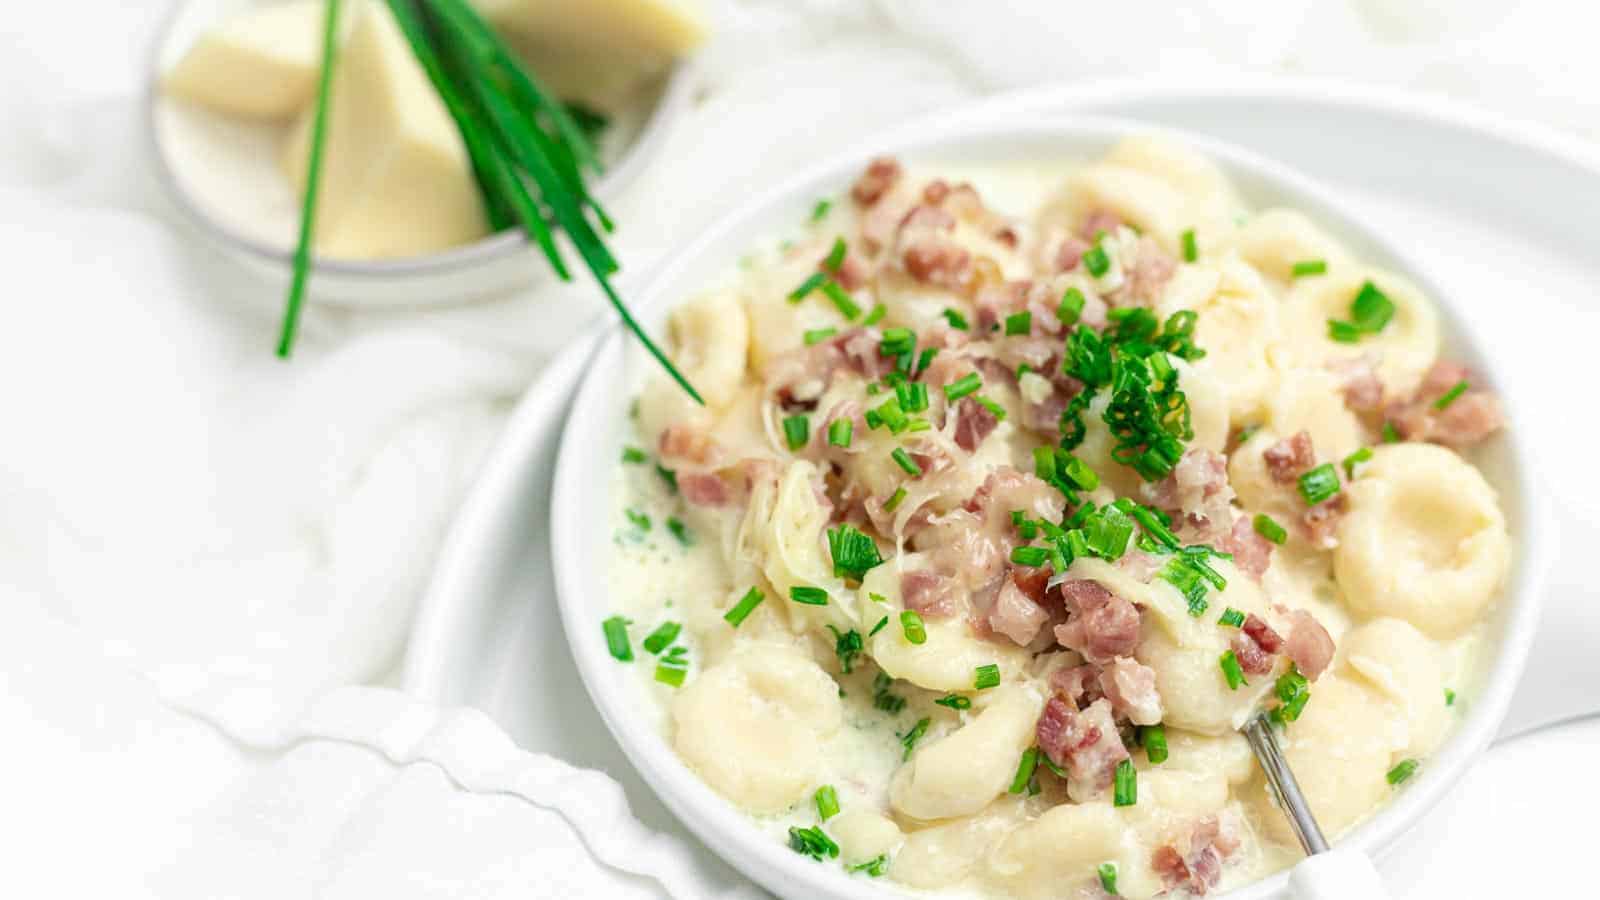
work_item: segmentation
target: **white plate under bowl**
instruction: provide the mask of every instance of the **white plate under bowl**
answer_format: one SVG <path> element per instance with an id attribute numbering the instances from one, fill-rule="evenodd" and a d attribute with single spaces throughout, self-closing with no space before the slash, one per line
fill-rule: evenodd
<path id="1" fill-rule="evenodd" d="M 265 4 L 260 0 L 185 0 L 174 5 L 151 60 L 145 99 L 146 122 L 158 173 L 175 202 L 212 244 L 276 290 L 243 292 L 242 296 L 267 298 L 276 306 L 291 272 L 293 235 L 275 233 L 299 221 L 299 199 L 276 164 L 288 125 L 234 119 L 170 97 L 161 90 L 161 78 L 207 30 L 234 15 Z M 482 298 L 552 277 L 547 261 L 520 230 L 493 233 L 473 243 L 425 255 L 384 260 L 314 259 L 310 291 L 314 302 L 331 302 L 350 307 L 428 306 Z M 660 150 L 674 123 L 688 106 L 696 79 L 692 65 L 681 61 L 652 88 L 649 108 L 635 121 L 617 124 L 627 132 L 626 142 L 592 186 L 601 203 L 620 195 Z M 345 3 L 346 15 L 356 7 Z"/>
<path id="2" fill-rule="evenodd" d="M 617 504 L 600 500 L 613 489 L 621 447 L 630 442 L 630 399 L 657 370 L 654 361 L 618 327 L 602 339 L 567 420 L 551 498 L 552 552 L 559 609 L 580 675 L 608 727 L 660 798 L 707 844 L 756 882 L 784 898 L 888 898 L 900 893 L 879 881 L 847 876 L 840 866 L 818 866 L 760 830 L 684 765 L 641 707 L 651 701 L 633 667 L 612 660 L 601 637 L 601 621 L 616 612 L 598 574 L 614 563 L 611 514 Z M 1445 353 L 1478 371 L 1509 398 L 1512 424 L 1478 453 L 1484 472 L 1499 493 L 1519 549 L 1502 599 L 1490 617 L 1484 670 L 1460 689 L 1473 699 L 1452 734 L 1408 787 L 1339 844 L 1376 854 L 1425 813 L 1489 743 L 1502 721 L 1533 639 L 1539 602 L 1546 517 L 1526 478 L 1535 466 L 1519 425 L 1517 380 L 1502 355 L 1457 312 L 1451 298 L 1404 247 L 1385 239 L 1326 190 L 1280 163 L 1208 138 L 1174 132 L 1169 138 L 1195 148 L 1222 167 L 1252 209 L 1286 206 L 1303 211 L 1350 247 L 1356 257 L 1409 276 L 1440 307 Z M 943 164 L 1059 163 L 1062 168 L 1104 155 L 1120 138 L 1156 131 L 1152 126 L 1111 120 L 1030 117 L 1009 120 L 956 115 L 921 121 L 800 175 L 731 215 L 681 251 L 634 296 L 635 312 L 658 333 L 666 312 L 719 282 L 759 240 L 792 234 L 819 196 L 842 196 L 870 158 L 887 153 L 934 170 Z M 1225 895 L 1238 900 L 1281 896 L 1288 877 L 1282 873 Z"/>
<path id="3" fill-rule="evenodd" d="M 1523 404 L 1549 413 L 1521 427 L 1541 428 L 1555 438 L 1570 382 L 1569 367 L 1545 364 L 1551 358 L 1580 359 L 1594 329 L 1593 284 L 1600 283 L 1600 261 L 1592 252 L 1593 235 L 1600 234 L 1600 152 L 1572 137 L 1437 99 L 1305 80 L 1260 79 L 1103 81 L 995 97 L 977 112 L 1026 118 L 1061 111 L 1112 113 L 1152 123 L 1178 125 L 1286 158 L 1334 188 L 1391 239 L 1408 242 L 1487 331 L 1526 353 Z M 406 655 L 404 689 L 425 701 L 475 706 L 489 713 L 521 746 L 605 771 L 621 784 L 642 821 L 684 840 L 705 867 L 718 867 L 710 851 L 697 843 L 652 795 L 609 735 L 584 692 L 571 688 L 577 675 L 562 629 L 555 626 L 554 585 L 549 565 L 549 494 L 561 427 L 594 342 L 581 341 L 563 351 L 519 403 L 439 555 Z M 1600 682 L 1600 608 L 1593 596 L 1591 568 L 1583 554 L 1556 552 L 1559 546 L 1592 547 L 1600 540 L 1600 482 L 1574 480 L 1552 495 L 1558 515 L 1544 624 L 1501 735 L 1600 707 L 1591 685 Z M 1462 880 L 1449 874 L 1483 869 L 1478 851 L 1461 838 L 1475 827 L 1484 838 L 1505 830 L 1508 820 L 1499 817 L 1467 822 L 1450 813 L 1466 812 L 1489 787 L 1471 778 L 1380 864 L 1396 895 L 1410 898 L 1458 897 Z M 1562 440 L 1542 440 L 1547 467 L 1556 472 L 1584 472 L 1596 427 L 1580 422 L 1562 428 Z M 1538 818 L 1510 823 L 1519 831 L 1576 827 L 1588 821 L 1582 808 L 1546 791 Z M 1570 886 L 1562 866 L 1517 867 L 1518 885 L 1555 896 Z"/>

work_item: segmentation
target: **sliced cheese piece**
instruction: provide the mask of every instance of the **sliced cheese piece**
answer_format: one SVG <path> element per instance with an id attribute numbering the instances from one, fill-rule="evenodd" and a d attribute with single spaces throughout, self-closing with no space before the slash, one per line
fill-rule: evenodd
<path id="1" fill-rule="evenodd" d="M 163 79 L 164 89 L 171 95 L 229 115 L 268 120 L 287 119 L 304 109 L 313 97 L 320 64 L 324 6 L 321 0 L 293 0 L 250 10 L 199 38 Z"/>
<path id="2" fill-rule="evenodd" d="M 703 41 L 708 27 L 703 9 L 696 0 L 473 0 L 475 4 L 497 28 L 545 46 L 573 45 L 606 51 L 613 60 L 641 56 L 667 58 L 683 55 Z"/>
<path id="3" fill-rule="evenodd" d="M 336 65 L 331 92 L 314 242 L 317 254 L 340 258 L 387 258 L 426 254 L 469 242 L 487 234 L 487 222 L 466 149 L 454 123 L 385 3 L 368 3 L 350 10 L 357 17 Z M 304 193 L 313 109 L 308 109 L 291 133 L 283 159 L 284 171 L 297 192 Z"/>

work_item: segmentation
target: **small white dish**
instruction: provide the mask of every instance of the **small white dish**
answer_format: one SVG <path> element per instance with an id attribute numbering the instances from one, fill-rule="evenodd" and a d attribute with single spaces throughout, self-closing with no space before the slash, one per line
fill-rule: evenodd
<path id="1" fill-rule="evenodd" d="M 613 609 L 596 573 L 610 565 L 608 494 L 627 425 L 627 401 L 654 372 L 653 363 L 616 328 L 596 350 L 568 419 L 556 470 L 551 507 L 552 558 L 562 623 L 581 677 L 603 719 L 643 778 L 683 822 L 721 856 L 769 890 L 785 897 L 887 898 L 902 892 L 811 863 L 761 832 L 688 769 L 638 709 L 646 701 L 632 670 L 615 663 L 606 652 L 599 624 Z M 1422 268 L 1378 235 L 1325 190 L 1291 169 L 1233 146 L 1189 134 L 1115 120 L 1032 117 L 997 125 L 993 119 L 924 122 L 798 176 L 724 219 L 671 260 L 632 300 L 641 321 L 658 331 L 666 313 L 733 267 L 754 236 L 779 234 L 798 227 L 817 197 L 841 194 L 869 157 L 883 152 L 926 161 L 968 162 L 1050 158 L 1081 159 L 1098 155 L 1128 133 L 1162 133 L 1195 147 L 1223 166 L 1252 206 L 1289 205 L 1300 209 L 1342 237 L 1358 255 L 1408 275 L 1439 303 L 1449 354 L 1488 374 L 1490 382 L 1515 397 L 1513 369 L 1497 358 Z M 1339 843 L 1343 848 L 1376 855 L 1422 817 L 1488 745 L 1505 716 L 1535 634 L 1546 540 L 1546 499 L 1533 488 L 1535 469 L 1525 432 L 1514 424 L 1482 457 L 1484 472 L 1503 498 L 1518 552 L 1502 601 L 1491 621 L 1486 661 L 1476 683 L 1465 688 L 1475 700 L 1451 737 L 1409 787 Z M 1287 872 L 1227 894 L 1234 900 L 1285 896 Z"/>
<path id="2" fill-rule="evenodd" d="M 287 126 L 235 120 L 169 97 L 161 88 L 161 78 L 203 33 L 228 17 L 262 4 L 261 0 L 187 0 L 176 4 L 156 43 L 146 85 L 145 116 L 158 174 L 179 209 L 215 247 L 281 291 L 288 286 L 300 200 L 278 168 L 279 149 Z M 425 306 L 480 298 L 552 276 L 547 262 L 519 230 L 497 232 L 473 243 L 432 254 L 393 260 L 314 259 L 311 287 L 312 299 L 353 307 Z M 593 183 L 594 194 L 602 203 L 619 195 L 657 154 L 676 121 L 689 104 L 696 79 L 692 65 L 682 61 L 662 77 L 637 121 L 617 123 L 617 144 L 605 172 Z"/>

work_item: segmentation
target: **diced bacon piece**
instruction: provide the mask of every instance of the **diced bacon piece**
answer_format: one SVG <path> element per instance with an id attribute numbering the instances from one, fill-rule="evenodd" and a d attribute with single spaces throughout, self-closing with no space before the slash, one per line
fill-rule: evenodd
<path id="1" fill-rule="evenodd" d="M 862 247 L 868 254 L 876 254 L 893 243 L 906 210 L 904 204 L 885 201 L 871 206 L 861 215 L 859 229 Z"/>
<path id="2" fill-rule="evenodd" d="M 957 420 L 954 438 L 956 444 L 969 453 L 974 452 L 982 442 L 999 424 L 999 418 L 988 408 L 969 396 L 962 399 L 957 407 Z"/>
<path id="3" fill-rule="evenodd" d="M 1347 494 L 1340 493 L 1327 500 L 1308 509 L 1301 515 L 1301 524 L 1308 540 L 1317 547 L 1330 548 L 1337 544 L 1336 536 L 1338 525 L 1348 507 Z"/>
<path id="4" fill-rule="evenodd" d="M 1199 821 L 1186 841 L 1187 854 L 1171 844 L 1163 845 L 1153 853 L 1152 868 L 1160 875 L 1167 890 L 1185 889 L 1194 896 L 1204 896 L 1221 881 L 1223 860 L 1239 847 L 1239 839 L 1230 828 L 1224 828 L 1214 816 Z"/>
<path id="5" fill-rule="evenodd" d="M 1090 662 L 1102 664 L 1109 662 L 1116 656 L 1131 656 L 1139 641 L 1140 617 L 1138 610 L 1131 602 L 1111 592 L 1098 582 L 1080 579 L 1063 582 L 1060 587 L 1068 613 L 1068 621 L 1053 630 L 1060 645 L 1081 653 Z"/>
<path id="6" fill-rule="evenodd" d="M 1189 543 L 1211 543 L 1228 534 L 1233 524 L 1231 505 L 1234 493 L 1228 480 L 1226 459 L 1217 453 L 1199 448 L 1190 448 L 1167 476 L 1158 482 L 1141 484 L 1140 491 L 1146 503 L 1169 513 Z"/>
<path id="7" fill-rule="evenodd" d="M 902 219 L 899 227 L 901 231 L 914 230 L 944 232 L 952 231 L 956 224 L 956 217 L 940 206 L 925 204 L 920 204 L 911 208 Z"/>
<path id="8" fill-rule="evenodd" d="M 1028 597 L 1011 578 L 1004 578 L 987 621 L 990 629 L 1009 638 L 1018 645 L 1025 646 L 1031 643 L 1049 617 L 1048 612 L 1038 603 Z"/>
<path id="9" fill-rule="evenodd" d="M 922 195 L 924 203 L 936 205 L 941 204 L 951 192 L 950 184 L 941 179 L 935 179 L 925 184 Z"/>
<path id="10" fill-rule="evenodd" d="M 866 286 L 871 275 L 869 267 L 858 254 L 847 254 L 836 271 L 831 274 L 841 287 L 848 291 L 856 291 Z"/>
<path id="11" fill-rule="evenodd" d="M 1272 656 L 1283 646 L 1283 639 L 1261 618 L 1251 612 L 1247 617 L 1241 629 L 1232 639 L 1231 646 L 1243 671 L 1250 675 L 1263 675 L 1273 668 Z"/>
<path id="12" fill-rule="evenodd" d="M 974 223 L 981 222 L 989 216 L 989 212 L 985 206 L 979 194 L 972 184 L 964 182 L 954 186 L 941 201 L 943 207 L 962 220 Z"/>
<path id="13" fill-rule="evenodd" d="M 1335 652 L 1335 644 L 1325 627 L 1307 610 L 1297 609 L 1289 613 L 1289 632 L 1284 644 L 1284 652 L 1306 678 L 1316 680 L 1328 666 Z"/>
<path id="14" fill-rule="evenodd" d="M 1087 215 L 1078 230 L 1078 235 L 1085 240 L 1091 242 L 1096 241 L 1101 233 L 1114 234 L 1124 223 L 1120 216 L 1111 210 L 1103 209 L 1094 209 Z"/>
<path id="15" fill-rule="evenodd" d="M 944 446 L 925 441 L 916 443 L 909 448 L 909 455 L 920 470 L 920 474 L 912 477 L 918 479 L 938 474 L 952 468 L 956 462 Z"/>
<path id="16" fill-rule="evenodd" d="M 1011 531 L 1010 511 L 1021 509 L 1031 518 L 1059 521 L 1065 509 L 1061 494 L 1035 475 L 1006 465 L 993 470 L 970 499 L 964 505 L 964 509 L 981 515 L 991 524 Z"/>
<path id="17" fill-rule="evenodd" d="M 1075 709 L 1084 707 L 1103 696 L 1099 679 L 1100 667 L 1089 664 L 1058 668 L 1050 677 L 1049 684 L 1054 694 L 1071 702 Z"/>
<path id="18" fill-rule="evenodd" d="M 1164 713 L 1162 702 L 1156 686 L 1156 674 L 1152 669 L 1130 658 L 1119 656 L 1100 670 L 1099 683 L 1115 714 L 1137 725 L 1154 725 L 1162 720 Z"/>
<path id="19" fill-rule="evenodd" d="M 1117 764 L 1129 756 L 1114 723 L 1110 702 L 1102 697 L 1080 711 L 1059 698 L 1050 698 L 1035 727 L 1038 745 L 1056 765 L 1067 771 L 1069 794 L 1075 798 L 1086 798 L 1111 785 Z"/>
<path id="20" fill-rule="evenodd" d="M 1016 249 L 1020 242 L 1020 237 L 1015 227 L 1009 224 L 1002 224 L 995 227 L 992 236 L 996 242 L 1011 249 Z"/>
<path id="21" fill-rule="evenodd" d="M 683 472 L 678 474 L 677 481 L 679 490 L 685 501 L 692 505 L 710 507 L 720 507 L 728 504 L 729 494 L 726 483 L 716 474 L 705 472 Z"/>
<path id="22" fill-rule="evenodd" d="M 1028 293 L 1032 285 L 1030 280 L 1012 280 L 997 285 L 987 286 L 979 290 L 974 299 L 977 334 L 987 334 L 1003 321 L 1006 317 L 1020 311 L 1026 306 Z"/>
<path id="23" fill-rule="evenodd" d="M 956 244 L 939 238 L 918 238 L 905 247 L 902 256 L 902 263 L 907 273 L 917 282 L 951 289 L 959 289 L 965 285 L 971 274 L 972 259 L 968 251 Z"/>
<path id="24" fill-rule="evenodd" d="M 1458 450 L 1476 445 L 1504 427 L 1506 419 L 1498 397 L 1490 391 L 1477 386 L 1477 378 L 1465 367 L 1450 361 L 1439 361 L 1430 370 L 1414 396 L 1407 402 L 1390 406 L 1384 414 L 1404 439 L 1435 442 Z M 1463 380 L 1470 386 L 1441 410 L 1436 408 L 1435 403 Z"/>
<path id="25" fill-rule="evenodd" d="M 1136 260 L 1127 271 L 1124 285 L 1115 292 L 1119 299 L 1147 305 L 1153 304 L 1159 297 L 1177 270 L 1177 261 L 1152 239 L 1145 237 L 1139 240 Z"/>
<path id="26" fill-rule="evenodd" d="M 949 617 L 956 609 L 955 584 L 952 579 L 931 571 L 919 570 L 904 573 L 901 578 L 902 600 L 906 609 L 912 610 L 925 617 L 934 618 Z"/>
<path id="27" fill-rule="evenodd" d="M 880 157 L 871 161 L 865 171 L 852 186 L 851 195 L 856 202 L 864 206 L 870 206 L 876 203 L 894 184 L 902 175 L 903 170 L 899 161 L 891 157 Z"/>
<path id="28" fill-rule="evenodd" d="M 1083 255 L 1092 247 L 1091 243 L 1077 236 L 1066 236 L 1059 244 L 1054 256 L 1055 269 L 1059 272 L 1067 272 L 1077 267 L 1081 261 Z"/>
<path id="29" fill-rule="evenodd" d="M 1346 407 L 1355 412 L 1363 414 L 1377 412 L 1382 409 L 1384 402 L 1384 391 L 1382 383 L 1377 374 L 1376 359 L 1372 354 L 1356 358 L 1329 362 L 1326 367 L 1342 380 L 1342 391 Z"/>
<path id="30" fill-rule="evenodd" d="M 708 431 L 685 424 L 674 423 L 663 430 L 658 441 L 658 451 L 664 462 L 698 466 L 708 466 L 717 463 L 721 455 L 721 448 Z"/>
<path id="31" fill-rule="evenodd" d="M 933 569 L 937 572 L 960 580 L 970 590 L 986 583 L 1003 573 L 1008 565 L 1008 557 L 1016 541 L 1014 529 L 993 527 L 982 516 L 963 509 L 931 518 L 928 524 L 909 537 L 913 549 L 925 553 Z"/>
<path id="32" fill-rule="evenodd" d="M 1233 555 L 1236 568 L 1260 581 L 1269 566 L 1274 545 L 1255 530 L 1252 520 L 1248 517 L 1240 517 L 1235 520 L 1232 530 L 1218 542 L 1218 549 Z"/>
<path id="33" fill-rule="evenodd" d="M 785 409 L 814 409 L 817 401 L 840 369 L 848 369 L 868 379 L 877 379 L 892 369 L 893 361 L 877 352 L 882 334 L 873 328 L 854 328 L 812 346 L 797 348 L 775 356 L 768 364 L 763 379 L 774 386 L 775 397 Z"/>
<path id="34" fill-rule="evenodd" d="M 1036 604 L 1045 605 L 1048 590 L 1049 570 L 1042 568 L 1036 568 L 1021 566 L 1015 566 L 1011 569 L 1010 577 L 1020 591 Z"/>
<path id="35" fill-rule="evenodd" d="M 1270 476 L 1279 484 L 1290 484 L 1295 482 L 1301 474 L 1315 466 L 1315 453 L 1309 432 L 1303 430 L 1290 437 L 1282 440 L 1263 451 L 1263 456 Z"/>
<path id="36" fill-rule="evenodd" d="M 869 379 L 879 378 L 891 371 L 894 361 L 878 352 L 883 336 L 874 328 L 854 328 L 829 340 L 838 347 L 846 364 L 857 373 Z"/>

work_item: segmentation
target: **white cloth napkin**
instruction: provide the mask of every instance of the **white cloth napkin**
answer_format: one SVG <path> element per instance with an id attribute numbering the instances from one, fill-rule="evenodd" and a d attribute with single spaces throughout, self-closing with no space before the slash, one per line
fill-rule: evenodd
<path id="1" fill-rule="evenodd" d="M 274 300 L 209 251 L 178 218 L 152 178 L 140 117 L 145 71 L 162 4 L 36 3 L 12 11 L 0 73 L 0 242 L 8 265 L 0 388 L 6 420 L 0 463 L 1 710 L 5 724 L 2 891 L 23 896 L 297 897 L 697 896 L 750 891 L 729 869 L 702 865 L 632 819 L 610 779 L 517 749 L 481 714 L 429 707 L 385 688 L 443 529 L 510 402 L 550 354 L 602 311 L 592 288 L 551 284 L 494 301 L 431 311 L 359 314 L 313 308 L 293 362 L 273 358 Z M 613 205 L 629 282 L 721 211 L 795 167 L 880 126 L 990 90 L 1106 75 L 1232 70 L 1313 72 L 1435 89 L 1600 135 L 1600 63 L 1563 3 L 1535 3 L 1248 0 L 1181 5 L 1140 0 L 1109 4 L 728 0 L 717 7 L 720 37 L 700 58 L 704 94 L 646 177 Z"/>

